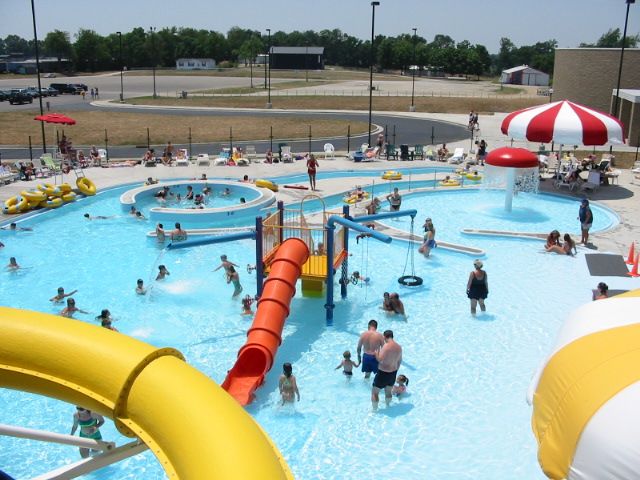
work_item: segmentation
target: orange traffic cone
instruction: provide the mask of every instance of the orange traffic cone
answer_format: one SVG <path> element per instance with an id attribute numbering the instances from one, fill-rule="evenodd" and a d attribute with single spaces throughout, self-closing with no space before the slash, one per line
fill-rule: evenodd
<path id="1" fill-rule="evenodd" d="M 640 260 L 640 252 L 636 257 L 632 270 L 627 274 L 633 277 L 639 277 L 640 275 L 638 271 Z"/>
<path id="2" fill-rule="evenodd" d="M 635 252 L 635 242 L 632 242 L 631 246 L 630 247 L 628 257 L 626 261 L 627 264 L 632 265 L 634 264 Z"/>

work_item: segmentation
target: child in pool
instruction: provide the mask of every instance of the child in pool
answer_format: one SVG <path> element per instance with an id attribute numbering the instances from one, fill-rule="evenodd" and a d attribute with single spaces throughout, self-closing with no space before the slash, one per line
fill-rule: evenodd
<path id="1" fill-rule="evenodd" d="M 159 272 L 156 278 L 156 280 L 163 280 L 166 276 L 170 275 L 170 272 L 166 269 L 165 265 L 161 265 L 157 268 L 159 268 Z"/>
<path id="2" fill-rule="evenodd" d="M 409 381 L 408 377 L 405 377 L 407 376 L 401 374 L 397 378 L 396 385 L 393 386 L 392 391 L 392 395 L 396 396 L 400 396 L 406 392 Z"/>
<path id="3" fill-rule="evenodd" d="M 351 358 L 351 352 L 346 350 L 343 354 L 343 359 L 340 363 L 335 369 L 336 370 L 343 368 L 343 374 L 349 378 L 353 375 L 353 368 L 359 367 L 359 363 L 355 363 Z"/>
<path id="4" fill-rule="evenodd" d="M 293 403 L 297 395 L 297 401 L 300 401 L 300 397 L 295 376 L 292 373 L 292 364 L 287 362 L 283 364 L 283 373 L 280 377 L 279 382 L 279 389 L 282 399 L 282 406 L 286 403 Z"/>
<path id="5" fill-rule="evenodd" d="M 254 301 L 254 298 L 247 294 L 242 300 L 242 314 L 245 315 L 250 315 L 254 314 L 254 313 L 251 308 Z"/>

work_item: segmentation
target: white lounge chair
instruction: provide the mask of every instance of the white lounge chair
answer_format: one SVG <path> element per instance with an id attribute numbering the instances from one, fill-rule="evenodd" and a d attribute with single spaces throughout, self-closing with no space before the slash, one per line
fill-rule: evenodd
<path id="1" fill-rule="evenodd" d="M 293 158 L 291 152 L 291 147 L 287 145 L 283 145 L 281 148 L 282 158 L 282 162 L 285 163 L 291 163 L 293 162 Z"/>
<path id="2" fill-rule="evenodd" d="M 326 159 L 330 158 L 335 159 L 335 149 L 334 145 L 330 143 L 326 143 L 323 148 L 325 155 L 325 159 Z"/>
<path id="3" fill-rule="evenodd" d="M 175 166 L 190 166 L 189 158 L 187 149 L 179 149 L 177 153 L 176 158 Z"/>
<path id="4" fill-rule="evenodd" d="M 106 149 L 98 149 L 100 166 L 101 165 L 108 165 L 108 157 Z"/>
<path id="5" fill-rule="evenodd" d="M 206 154 L 198 154 L 197 158 L 196 159 L 196 166 L 199 167 L 207 167 L 211 165 L 210 159 L 208 154 L 204 153 Z"/>
<path id="6" fill-rule="evenodd" d="M 255 145 L 247 145 L 245 149 L 245 154 L 246 158 L 250 159 L 250 160 L 255 158 L 257 154 Z"/>
<path id="7" fill-rule="evenodd" d="M 463 162 L 465 158 L 464 148 L 460 147 L 456 148 L 455 149 L 453 155 L 448 159 L 449 163 L 455 164 L 459 164 Z"/>
<path id="8" fill-rule="evenodd" d="M 601 171 L 595 170 L 590 170 L 588 176 L 587 181 L 580 186 L 580 190 L 584 192 L 584 191 L 588 190 L 595 191 L 599 188 L 601 180 Z"/>

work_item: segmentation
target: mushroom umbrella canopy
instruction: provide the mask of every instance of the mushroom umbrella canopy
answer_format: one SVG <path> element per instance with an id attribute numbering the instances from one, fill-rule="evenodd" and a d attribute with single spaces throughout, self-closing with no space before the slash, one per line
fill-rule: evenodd
<path id="1" fill-rule="evenodd" d="M 565 100 L 563 100 L 510 113 L 506 116 L 501 125 L 502 133 L 514 139 L 545 143 L 554 142 L 561 144 L 602 145 L 609 143 L 624 143 L 623 125 L 618 119 L 602 112 Z"/>
<path id="2" fill-rule="evenodd" d="M 514 192 L 522 191 L 537 192 L 539 181 L 539 161 L 537 156 L 531 152 L 522 148 L 502 147 L 491 151 L 487 156 L 485 162 L 485 177 L 483 181 L 483 185 L 489 187 L 505 187 L 505 211 L 512 212 L 512 203 Z"/>

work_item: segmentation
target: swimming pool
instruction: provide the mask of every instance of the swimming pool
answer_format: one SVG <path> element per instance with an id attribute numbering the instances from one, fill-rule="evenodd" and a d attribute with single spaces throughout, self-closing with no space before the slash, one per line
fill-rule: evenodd
<path id="1" fill-rule="evenodd" d="M 294 298 L 274 367 L 259 390 L 256 402 L 247 409 L 277 444 L 298 479 L 356 478 L 366 471 L 383 471 L 393 478 L 451 479 L 544 478 L 536 463 L 536 443 L 530 431 L 530 410 L 523 399 L 532 373 L 549 348 L 566 313 L 589 299 L 593 281 L 587 276 L 582 252 L 575 258 L 542 253 L 540 242 L 490 237 L 460 236 L 460 241 L 486 250 L 485 264 L 490 284 L 487 314 L 472 318 L 464 291 L 472 260 L 467 256 L 436 249 L 429 260 L 416 255 L 416 273 L 426 281 L 418 290 L 399 286 L 396 280 L 403 272 L 408 244 L 399 241 L 387 246 L 370 240 L 351 245 L 350 268 L 373 278 L 368 286 L 351 286 L 347 301 L 337 300 L 333 328 L 325 327 L 323 299 Z M 223 252 L 239 265 L 245 292 L 254 293 L 253 279 L 243 267 L 255 261 L 252 241 L 242 241 L 163 253 L 156 241 L 144 237 L 153 224 L 122 215 L 116 219 L 87 221 L 81 214 L 108 215 L 120 211 L 118 196 L 125 189 L 116 189 L 31 218 L 20 225 L 34 226 L 34 232 L 0 232 L 5 247 L 0 253 L 1 262 L 14 255 L 25 270 L 16 274 L 1 272 L 0 304 L 57 314 L 62 308 L 47 301 L 59 286 L 75 290 L 78 307 L 92 313 L 75 317 L 91 323 L 102 308 L 108 308 L 118 320 L 115 325 L 121 332 L 160 346 L 174 346 L 184 353 L 188 361 L 220 384 L 244 341 L 250 319 L 241 315 L 239 301 L 231 299 L 232 286 L 226 284 L 221 271 L 213 272 Z M 370 387 L 357 373 L 349 384 L 335 368 L 346 348 L 355 353 L 358 336 L 370 318 L 378 318 L 381 330 L 392 328 L 405 353 L 401 372 L 410 377 L 410 395 L 373 415 L 369 399 Z M 0 422 L 67 433 L 74 407 L 51 399 L 5 390 L 0 395 Z M 18 479 L 77 460 L 76 448 L 0 437 L 0 466 Z M 470 206 L 486 192 L 468 191 L 405 196 L 404 207 L 415 202 L 421 214 L 433 216 L 441 240 L 454 235 L 459 225 L 486 229 L 468 223 L 479 214 Z M 149 452 L 93 474 L 87 478 L 162 479 L 162 469 Z M 292 361 L 303 399 L 294 409 L 277 407 L 277 381 L 282 362 Z M 565 219 L 571 232 L 576 212 L 573 203 L 541 195 L 526 201 L 528 208 L 543 209 L 549 219 Z M 383 291 L 399 291 L 409 315 L 408 322 L 383 315 L 378 308 Z M 596 229 L 606 228 L 616 215 L 596 210 Z M 138 277 L 153 287 L 147 296 L 135 296 L 134 289 Z M 124 440 L 108 421 L 102 435 L 121 444 Z M 164 283 L 154 281 L 159 263 L 166 265 L 171 274 Z"/>

